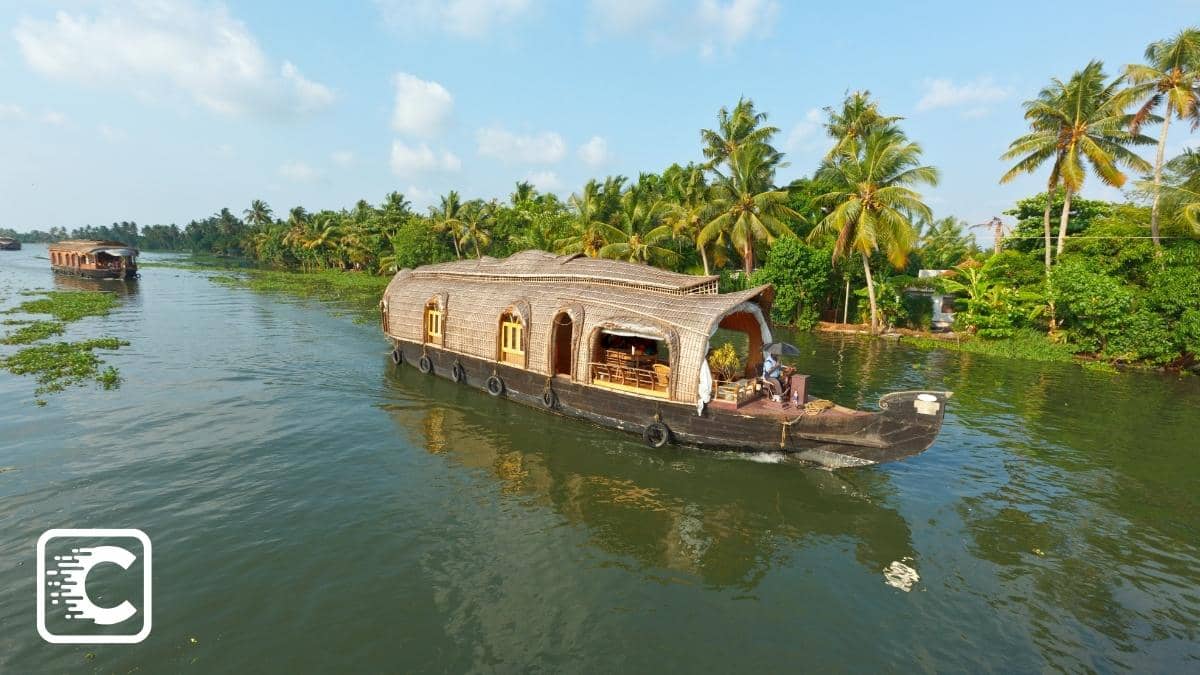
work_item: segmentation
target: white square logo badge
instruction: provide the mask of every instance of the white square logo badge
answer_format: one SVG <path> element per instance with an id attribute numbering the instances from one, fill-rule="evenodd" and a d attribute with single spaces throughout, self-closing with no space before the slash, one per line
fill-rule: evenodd
<path id="1" fill-rule="evenodd" d="M 132 644 L 141 642 L 150 634 L 152 623 L 152 549 L 150 539 L 139 529 L 51 529 L 43 533 L 37 542 L 37 629 L 43 639 L 54 644 Z"/>

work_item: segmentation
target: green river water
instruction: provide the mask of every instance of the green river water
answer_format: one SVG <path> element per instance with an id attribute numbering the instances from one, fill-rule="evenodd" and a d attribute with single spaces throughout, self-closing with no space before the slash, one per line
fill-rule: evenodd
<path id="1" fill-rule="evenodd" d="M 1105 374 L 1075 366 L 994 359 L 840 336 L 786 335 L 803 349 L 794 364 L 813 375 L 809 390 L 846 405 L 872 408 L 883 392 L 920 387 L 954 390 L 942 435 L 927 453 L 900 463 L 838 473 L 806 468 L 773 456 L 648 449 L 636 438 L 555 417 L 391 365 L 378 328 L 331 304 L 220 286 L 200 271 L 147 267 L 140 282 L 102 284 L 123 294 L 116 312 L 69 325 L 66 339 L 113 335 L 132 345 L 104 356 L 125 378 L 118 391 L 74 387 L 35 407 L 32 379 L 0 372 L 0 672 L 396 672 L 1073 671 L 1196 672 L 1200 661 L 1200 380 L 1149 373 Z M 36 628 L 35 544 L 43 530 L 61 528 L 141 528 L 153 542 L 153 631 L 137 645 L 56 645 L 43 642 Z M 23 289 L 70 288 L 83 282 L 51 277 L 42 245 L 0 254 L 0 310 L 19 303 Z M 96 568 L 101 595 L 121 597 L 129 579 Z"/>

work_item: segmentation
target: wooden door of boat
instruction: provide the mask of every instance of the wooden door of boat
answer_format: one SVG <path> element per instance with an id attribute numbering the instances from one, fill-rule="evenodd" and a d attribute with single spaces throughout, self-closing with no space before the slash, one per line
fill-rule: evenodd
<path id="1" fill-rule="evenodd" d="M 567 313 L 558 313 L 554 320 L 554 333 L 552 345 L 552 366 L 554 375 L 571 375 L 574 358 L 572 347 L 573 321 Z"/>

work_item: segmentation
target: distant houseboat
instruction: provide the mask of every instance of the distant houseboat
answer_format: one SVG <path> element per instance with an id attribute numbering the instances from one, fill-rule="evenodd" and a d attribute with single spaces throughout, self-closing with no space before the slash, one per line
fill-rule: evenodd
<path id="1" fill-rule="evenodd" d="M 949 391 L 912 391 L 884 394 L 878 412 L 852 410 L 808 396 L 805 375 L 787 374 L 779 400 L 765 395 L 761 372 L 764 346 L 772 342 L 768 321 L 774 290 L 769 285 L 727 295 L 718 293 L 718 277 L 684 275 L 632 263 L 527 251 L 502 259 L 465 260 L 397 272 L 380 302 L 383 332 L 392 340 L 392 361 L 552 412 L 638 434 L 653 448 L 669 443 L 730 450 L 787 452 L 802 460 L 833 468 L 874 464 L 919 454 L 931 445 L 940 430 Z M 706 357 L 717 330 L 737 335 L 749 349 L 744 371 L 725 382 L 713 381 Z"/>
<path id="2" fill-rule="evenodd" d="M 6 237 L 0 237 L 0 250 L 6 250 L 10 251 L 21 250 L 21 242 L 15 239 Z"/>
<path id="3" fill-rule="evenodd" d="M 131 279 L 137 276 L 136 258 L 139 254 L 138 250 L 121 242 L 98 240 L 66 240 L 48 245 L 48 251 L 52 269 L 56 272 L 93 278 Z"/>

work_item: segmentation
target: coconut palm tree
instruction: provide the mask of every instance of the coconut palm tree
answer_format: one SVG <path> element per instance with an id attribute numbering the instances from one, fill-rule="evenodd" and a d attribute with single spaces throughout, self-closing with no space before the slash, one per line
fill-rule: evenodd
<path id="1" fill-rule="evenodd" d="M 1054 198 L 1060 183 L 1060 169 L 1063 157 L 1063 149 L 1059 143 L 1062 130 L 1061 120 L 1057 117 L 1042 115 L 1040 110 L 1065 108 L 1066 86 L 1056 77 L 1050 86 L 1041 90 L 1035 99 L 1026 101 L 1023 105 L 1026 119 L 1030 121 L 1031 131 L 1014 140 L 1001 158 L 1006 160 L 1019 159 L 1015 165 L 1000 178 L 1001 185 L 1010 182 L 1021 174 L 1032 173 L 1049 161 L 1050 170 L 1047 180 L 1047 196 L 1043 214 L 1044 260 L 1045 273 L 1049 275 L 1052 262 L 1052 239 L 1051 218 Z"/>
<path id="2" fill-rule="evenodd" d="M 509 199 L 512 206 L 517 206 L 525 202 L 532 200 L 538 194 L 533 184 L 527 181 L 520 181 L 515 184 L 515 190 L 510 194 Z"/>
<path id="3" fill-rule="evenodd" d="M 1171 118 L 1191 118 L 1193 129 L 1200 124 L 1200 29 L 1188 28 L 1171 38 L 1150 44 L 1145 51 L 1146 63 L 1127 66 L 1125 75 L 1131 86 L 1126 94 L 1143 102 L 1134 113 L 1130 129 L 1133 134 L 1138 134 L 1142 125 L 1157 120 L 1153 113 L 1160 105 L 1164 106 L 1153 172 L 1152 204 L 1150 226 L 1154 245 L 1160 248 L 1159 229 L 1159 208 L 1165 147 Z"/>
<path id="4" fill-rule="evenodd" d="M 458 193 L 452 190 L 446 195 L 441 197 L 439 206 L 430 208 L 431 225 L 435 232 L 448 233 L 453 243 L 457 260 L 462 258 L 459 242 L 462 236 L 465 225 L 462 219 L 463 207 Z"/>
<path id="5" fill-rule="evenodd" d="M 459 237 L 459 245 L 464 248 L 470 245 L 474 248 L 477 259 L 482 258 L 482 250 L 491 244 L 491 234 L 489 229 L 494 219 L 494 205 L 476 201 L 470 203 L 461 210 L 460 220 L 462 224 Z"/>
<path id="6" fill-rule="evenodd" d="M 842 152 L 849 146 L 858 144 L 873 132 L 883 130 L 891 130 L 895 133 L 902 133 L 896 123 L 904 118 L 897 116 L 885 116 L 880 113 L 876 102 L 872 100 L 869 90 L 854 91 L 844 98 L 840 111 L 828 106 L 824 109 L 827 115 L 825 126 L 827 134 L 835 140 L 835 144 L 826 155 L 826 159 L 830 159 Z"/>
<path id="7" fill-rule="evenodd" d="M 603 212 L 607 209 L 605 191 L 595 179 L 590 179 L 580 193 L 574 194 L 567 201 L 574 212 L 571 234 L 558 240 L 554 248 L 561 253 L 582 253 L 590 257 L 598 257 L 602 248 L 614 237 L 621 237 L 620 230 L 603 220 Z M 609 191 L 614 189 L 619 190 L 619 183 L 610 178 L 606 180 L 605 185 Z"/>
<path id="8" fill-rule="evenodd" d="M 766 125 L 767 114 L 756 110 L 752 99 L 741 98 L 732 111 L 722 106 L 718 113 L 718 126 L 716 130 L 701 129 L 704 156 L 710 160 L 708 166 L 712 168 L 724 163 L 728 163 L 738 149 L 744 146 L 761 146 L 765 151 L 764 156 L 775 160 L 776 165 L 781 156 L 770 144 L 771 138 L 780 130 L 776 127 Z"/>
<path id="9" fill-rule="evenodd" d="M 250 208 L 243 211 L 246 221 L 256 228 L 262 229 L 271 223 L 273 214 L 271 208 L 262 200 L 257 199 L 252 201 Z"/>
<path id="10" fill-rule="evenodd" d="M 1161 186 L 1163 200 L 1164 212 L 1172 215 L 1176 221 L 1189 226 L 1200 234 L 1200 151 L 1187 149 L 1182 153 L 1165 164 L 1166 175 Z"/>
<path id="11" fill-rule="evenodd" d="M 674 234 L 685 238 L 693 244 L 700 255 L 705 276 L 711 274 L 707 250 L 710 246 L 700 245 L 700 234 L 711 219 L 713 206 L 709 199 L 709 188 L 705 180 L 703 170 L 699 167 L 694 166 L 683 172 L 676 174 L 674 184 L 670 186 L 677 200 L 668 202 L 663 215 L 663 223 L 671 227 Z"/>
<path id="12" fill-rule="evenodd" d="M 1064 190 L 1064 202 L 1061 214 L 1056 255 L 1061 256 L 1067 235 L 1072 196 L 1083 187 L 1089 165 L 1104 184 L 1116 187 L 1124 186 L 1127 177 L 1118 167 L 1122 165 L 1134 170 L 1148 172 L 1151 165 L 1126 146 L 1153 144 L 1153 139 L 1130 131 L 1131 116 L 1123 112 L 1129 98 L 1121 94 L 1122 78 L 1107 83 L 1101 61 L 1092 61 L 1083 69 L 1076 72 L 1066 84 L 1055 81 L 1050 97 L 1039 96 L 1027 110 L 1026 116 L 1032 120 L 1035 133 L 1057 128 L 1057 149 L 1062 153 L 1056 169 Z"/>
<path id="13" fill-rule="evenodd" d="M 819 176 L 831 188 L 817 200 L 831 209 L 810 234 L 810 240 L 835 234 L 834 259 L 846 257 L 855 252 L 860 253 L 867 282 L 871 313 L 871 332 L 879 331 L 878 308 L 875 287 L 870 266 L 870 254 L 881 250 L 894 266 L 902 266 L 918 237 L 911 218 L 932 219 L 931 211 L 913 186 L 937 184 L 939 174 L 934 167 L 920 164 L 921 146 L 886 130 L 876 130 L 859 143 L 849 144 L 819 169 Z"/>
<path id="14" fill-rule="evenodd" d="M 599 250 L 601 257 L 668 266 L 674 265 L 678 260 L 678 253 L 660 245 L 672 239 L 672 227 L 660 223 L 667 206 L 661 199 L 648 198 L 639 190 L 631 189 L 623 195 L 619 227 L 606 228 L 608 243 Z"/>
<path id="15" fill-rule="evenodd" d="M 800 219 L 799 215 L 788 206 L 788 192 L 764 184 L 765 165 L 778 161 L 776 152 L 767 145 L 740 145 L 728 159 L 729 175 L 717 174 L 718 179 L 712 187 L 712 199 L 714 215 L 702 229 L 697 239 L 698 246 L 706 246 L 726 236 L 742 257 L 744 273 L 749 277 L 754 268 L 757 242 L 772 243 L 776 238 L 794 235 L 782 218 Z"/>

